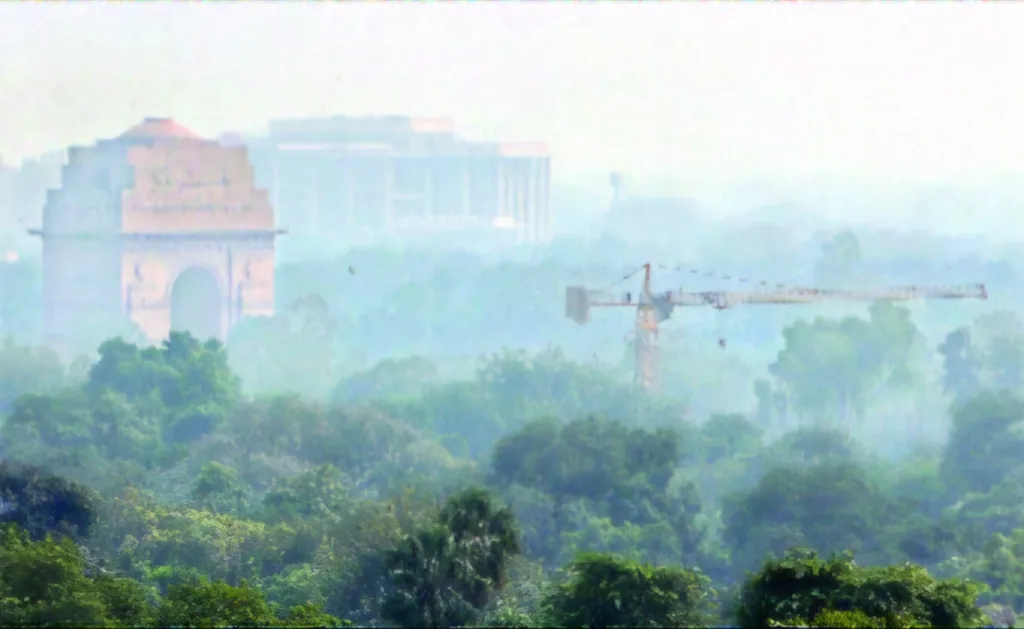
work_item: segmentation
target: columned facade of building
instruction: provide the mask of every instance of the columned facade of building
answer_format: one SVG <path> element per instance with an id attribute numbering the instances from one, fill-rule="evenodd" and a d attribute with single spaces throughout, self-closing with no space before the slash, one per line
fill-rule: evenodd
<path id="1" fill-rule="evenodd" d="M 269 189 L 280 223 L 295 237 L 318 237 L 328 239 L 354 234 L 434 238 L 446 233 L 516 243 L 544 242 L 550 238 L 550 158 L 542 145 L 471 143 L 456 137 L 450 120 L 403 118 L 340 118 L 273 122 L 267 137 L 249 142 L 260 185 Z"/>

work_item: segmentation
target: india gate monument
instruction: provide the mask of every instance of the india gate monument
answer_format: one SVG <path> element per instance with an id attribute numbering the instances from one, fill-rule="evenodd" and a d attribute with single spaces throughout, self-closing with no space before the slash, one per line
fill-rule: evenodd
<path id="1" fill-rule="evenodd" d="M 200 339 L 224 339 L 233 325 L 246 316 L 273 315 L 275 238 L 275 216 L 266 192 L 256 187 L 247 149 L 202 138 L 169 119 L 148 118 L 115 138 L 87 147 L 71 147 L 61 177 L 61 188 L 48 192 L 41 229 L 31 231 L 43 240 L 43 298 L 45 343 L 59 351 L 69 351 L 87 333 L 101 338 L 128 330 L 132 324 L 152 343 L 165 339 L 171 330 L 187 330 Z"/>

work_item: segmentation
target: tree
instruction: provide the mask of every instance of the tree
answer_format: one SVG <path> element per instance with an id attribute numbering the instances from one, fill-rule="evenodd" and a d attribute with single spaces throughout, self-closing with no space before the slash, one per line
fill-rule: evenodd
<path id="1" fill-rule="evenodd" d="M 66 382 L 64 367 L 55 353 L 45 348 L 32 348 L 18 345 L 8 336 L 0 346 L 0 405 L 6 406 L 12 404 L 17 398 L 26 393 L 47 394 L 60 389 Z M 0 265 L 1 273 L 4 265 Z"/>
<path id="2" fill-rule="evenodd" d="M 864 454 L 858 444 L 853 440 L 848 432 L 841 429 L 821 427 L 808 427 L 783 434 L 765 454 L 773 463 L 782 464 L 815 465 L 825 463 L 834 463 L 853 462 Z"/>
<path id="3" fill-rule="evenodd" d="M 465 552 L 476 573 L 482 580 L 476 583 L 486 586 L 470 593 L 467 599 L 477 610 L 486 606 L 493 591 L 502 589 L 506 583 L 508 559 L 520 552 L 519 533 L 514 514 L 507 508 L 499 508 L 490 493 L 480 488 L 469 488 L 452 496 L 447 500 L 438 517 L 439 522 L 449 530 L 456 546 Z"/>
<path id="4" fill-rule="evenodd" d="M 288 521 L 297 522 L 308 519 L 328 517 L 341 511 L 345 504 L 351 500 L 350 491 L 342 474 L 330 464 L 325 464 L 297 475 L 283 478 L 273 486 L 264 498 L 263 503 L 267 511 L 265 517 L 271 521 Z"/>
<path id="5" fill-rule="evenodd" d="M 148 623 L 152 611 L 149 600 L 142 586 L 133 581 L 107 575 L 88 563 L 80 548 L 68 537 L 56 539 L 48 535 L 34 542 L 27 532 L 12 525 L 6 525 L 0 533 L 0 626 L 101 626 L 113 624 L 134 625 Z"/>
<path id="6" fill-rule="evenodd" d="M 1024 401 L 1008 391 L 982 393 L 959 404 L 954 408 L 950 436 L 940 468 L 941 477 L 954 492 L 972 491 L 986 492 L 1001 482 L 1007 475 L 1020 467 L 1019 454 L 1024 446 L 1024 436 L 1020 429 L 1024 421 Z"/>
<path id="7" fill-rule="evenodd" d="M 389 551 L 386 565 L 392 590 L 385 600 L 381 612 L 385 620 L 407 627 L 444 627 L 467 625 L 475 617 L 476 611 L 463 594 L 466 589 L 476 590 L 486 586 L 462 559 L 449 531 L 439 523 L 428 529 L 421 530 L 403 540 L 395 550 Z"/>
<path id="8" fill-rule="evenodd" d="M 650 431 L 627 428 L 624 424 L 589 416 L 561 426 L 554 420 L 539 420 L 500 440 L 494 449 L 493 464 L 496 477 L 502 483 L 516 483 L 540 489 L 557 498 L 585 498 L 599 500 L 615 492 L 626 498 L 642 499 L 665 489 L 681 456 L 681 440 L 678 433 L 669 429 Z"/>
<path id="9" fill-rule="evenodd" d="M 680 433 L 670 429 L 645 430 L 591 416 L 561 425 L 553 419 L 533 421 L 518 432 L 502 438 L 495 447 L 492 462 L 494 480 L 512 496 L 527 536 L 525 542 L 532 550 L 548 549 L 541 557 L 551 566 L 565 560 L 561 553 L 576 544 L 589 549 L 595 538 L 610 542 L 600 548 L 626 553 L 613 539 L 626 537 L 644 557 L 673 556 L 676 560 L 695 559 L 704 533 L 695 524 L 701 512 L 701 502 L 694 483 L 687 481 L 670 488 L 670 482 L 683 456 Z"/>
<path id="10" fill-rule="evenodd" d="M 232 365 L 242 377 L 248 391 L 266 394 L 295 393 L 321 400 L 335 384 L 338 323 L 326 301 L 317 294 L 308 294 L 300 297 L 272 317 L 252 317 L 244 319 L 232 329 L 228 342 Z"/>
<path id="11" fill-rule="evenodd" d="M 386 359 L 370 369 L 349 376 L 341 380 L 334 389 L 332 397 L 336 403 L 358 404 L 386 397 L 413 398 L 423 393 L 433 385 L 438 383 L 438 366 L 425 358 L 413 357 L 402 359 Z"/>
<path id="12" fill-rule="evenodd" d="M 721 459 L 732 459 L 753 454 L 761 445 L 762 429 L 752 423 L 740 414 L 727 414 L 725 415 L 713 415 L 701 426 L 700 433 L 701 442 L 700 449 L 706 464 L 712 464 Z"/>
<path id="13" fill-rule="evenodd" d="M 238 398 L 238 378 L 230 371 L 224 346 L 215 340 L 200 342 L 186 332 L 173 332 L 160 346 L 140 348 L 119 338 L 104 342 L 99 349 L 99 359 L 90 370 L 88 386 L 89 390 L 111 389 L 122 393 L 134 401 L 157 394 L 161 402 L 170 408 L 181 408 L 194 404 L 198 395 L 206 402 L 222 405 L 231 403 Z"/>
<path id="14" fill-rule="evenodd" d="M 985 599 L 1003 604 L 1014 610 L 1020 610 L 1024 601 L 1024 529 L 1016 529 L 1008 535 L 996 534 L 990 537 L 985 543 L 980 554 L 980 561 L 971 572 L 980 581 L 986 583 L 989 589 L 985 594 Z"/>
<path id="15" fill-rule="evenodd" d="M 546 612 L 554 625 L 566 627 L 645 627 L 698 626 L 708 619 L 713 595 L 709 580 L 699 572 L 673 567 L 656 567 L 605 555 L 586 553 L 577 557 L 568 568 L 569 576 L 567 582 L 555 588 L 545 601 Z"/>
<path id="16" fill-rule="evenodd" d="M 216 462 L 210 462 L 203 466 L 193 483 L 192 497 L 198 506 L 215 513 L 220 513 L 240 515 L 247 509 L 249 488 L 241 482 L 235 469 Z"/>
<path id="17" fill-rule="evenodd" d="M 692 480 L 671 483 L 682 457 L 681 434 L 671 429 L 646 430 L 590 416 L 561 425 L 553 419 L 531 422 L 518 432 L 503 437 L 495 449 L 493 460 L 494 479 L 515 506 L 527 547 L 550 566 L 567 560 L 579 549 L 597 549 L 654 560 L 664 559 L 695 561 L 706 533 L 698 526 L 702 503 Z"/>
<path id="18" fill-rule="evenodd" d="M 38 540 L 51 532 L 87 537 L 94 523 L 98 498 L 95 492 L 72 481 L 59 477 L 45 474 L 37 468 L 27 467 L 16 467 L 4 461 L 0 461 L 0 523 L 14 523 Z"/>
<path id="19" fill-rule="evenodd" d="M 869 551 L 878 549 L 879 528 L 888 524 L 886 517 L 889 504 L 886 496 L 867 477 L 863 469 L 849 461 L 805 467 L 786 466 L 773 469 L 767 473 L 753 490 L 728 497 L 722 506 L 725 525 L 723 537 L 731 549 L 735 565 L 746 568 L 754 567 L 767 553 L 779 554 L 790 548 L 802 546 L 825 550 L 837 551 L 847 548 Z"/>
<path id="20" fill-rule="evenodd" d="M 960 399 L 974 395 L 978 392 L 980 385 L 980 360 L 972 343 L 971 333 L 969 329 L 964 326 L 949 333 L 943 343 L 938 347 L 938 351 L 943 358 L 943 387 L 946 393 Z"/>
<path id="21" fill-rule="evenodd" d="M 853 232 L 847 231 L 835 235 L 823 244 L 820 256 L 814 267 L 814 276 L 816 285 L 830 287 L 847 287 L 863 280 L 863 256 L 859 240 Z"/>
<path id="22" fill-rule="evenodd" d="M 386 567 L 392 590 L 384 602 L 382 613 L 385 619 L 403 626 L 438 627 L 464 625 L 476 618 L 489 601 L 493 592 L 504 586 L 507 558 L 519 552 L 518 534 L 513 515 L 506 509 L 496 507 L 491 496 L 482 490 L 472 488 L 448 498 L 440 513 L 437 522 L 404 538 L 397 548 L 387 552 Z"/>
<path id="23" fill-rule="evenodd" d="M 321 606 L 309 603 L 292 607 L 283 622 L 279 622 L 278 626 L 315 629 L 352 626 L 351 621 L 342 620 L 325 612 Z"/>
<path id="24" fill-rule="evenodd" d="M 910 564 L 866 568 L 856 565 L 851 554 L 835 555 L 823 560 L 814 550 L 794 549 L 780 559 L 768 559 L 758 573 L 749 576 L 742 587 L 736 614 L 737 623 L 742 627 L 791 626 L 805 624 L 807 618 L 816 620 L 815 626 L 831 626 L 828 621 L 837 619 L 833 612 L 848 612 L 847 621 L 861 620 L 862 626 L 876 626 L 901 627 L 919 626 L 948 627 L 972 626 L 983 619 L 974 602 L 981 589 L 976 584 L 957 580 L 937 580 L 921 567 Z"/>
<path id="25" fill-rule="evenodd" d="M 211 582 L 201 578 L 194 581 L 169 586 L 167 594 L 156 613 L 157 622 L 164 627 L 265 627 L 280 626 L 279 621 L 260 590 L 243 581 L 236 587 L 220 581 Z"/>
<path id="26" fill-rule="evenodd" d="M 186 332 L 172 332 L 160 347 L 141 348 L 117 338 L 102 344 L 99 349 L 100 359 L 92 366 L 84 390 L 92 399 L 110 391 L 121 394 L 140 412 L 158 417 L 166 440 L 172 444 L 182 444 L 192 442 L 207 434 L 223 421 L 226 414 L 239 397 L 241 383 L 229 367 L 224 346 L 215 340 L 200 342 Z"/>
<path id="27" fill-rule="evenodd" d="M 980 341 L 983 362 L 987 384 L 995 389 L 1019 389 L 1024 384 L 1024 322 L 1016 313 L 1003 311 L 978 317 L 972 327 Z"/>
<path id="28" fill-rule="evenodd" d="M 783 330 L 785 346 L 774 363 L 769 366 L 769 372 L 786 387 L 793 410 L 802 415 L 819 421 L 831 419 L 846 420 L 861 416 L 866 409 L 868 393 L 878 384 L 902 388 L 912 382 L 912 360 L 919 343 L 919 334 L 906 309 L 889 303 L 879 302 L 870 307 L 868 320 L 850 317 L 837 321 L 818 318 L 812 323 L 799 321 Z"/>
<path id="29" fill-rule="evenodd" d="M 482 365 L 477 375 L 477 381 L 509 420 L 508 427 L 516 427 L 539 417 L 552 416 L 574 419 L 597 413 L 613 417 L 627 417 L 632 414 L 634 397 L 625 383 L 617 380 L 599 365 L 591 364 L 581 365 L 570 360 L 561 350 L 549 348 L 532 356 L 524 352 L 503 351 L 493 356 Z"/>
<path id="30" fill-rule="evenodd" d="M 516 426 L 521 418 L 509 415 L 508 410 L 500 407 L 490 393 L 475 381 L 447 383 L 432 387 L 423 392 L 418 403 L 407 405 L 400 409 L 395 409 L 397 413 L 426 430 L 431 429 L 443 438 L 450 451 L 477 459 L 483 458 L 490 453 L 494 445 L 508 430 L 509 424 Z"/>
<path id="31" fill-rule="evenodd" d="M 237 586 L 244 580 L 254 583 L 265 571 L 280 570 L 290 546 L 295 543 L 296 532 L 284 526 L 269 526 L 263 523 L 181 506 L 158 505 L 151 497 L 128 491 L 122 497 L 110 500 L 102 524 L 96 535 L 97 548 L 103 558 L 129 576 L 164 587 L 170 585 L 196 581 L 199 576 Z"/>
<path id="32" fill-rule="evenodd" d="M 811 323 L 800 321 L 782 331 L 786 346 L 780 353 L 775 363 L 769 366 L 769 373 L 786 386 L 793 410 L 805 417 L 814 417 L 818 422 L 833 418 L 844 419 L 863 412 L 866 393 L 877 376 L 858 360 L 857 354 L 868 336 L 868 324 L 860 319 L 848 318 L 840 322 L 832 322 L 820 318 Z"/>

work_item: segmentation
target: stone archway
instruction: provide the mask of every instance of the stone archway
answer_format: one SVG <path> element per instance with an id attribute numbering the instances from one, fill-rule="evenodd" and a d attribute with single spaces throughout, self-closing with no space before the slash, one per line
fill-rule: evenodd
<path id="1" fill-rule="evenodd" d="M 199 340 L 205 341 L 211 338 L 221 339 L 221 315 L 222 303 L 220 287 L 216 277 L 208 270 L 198 267 L 189 267 L 180 273 L 171 287 L 170 311 L 170 330 L 175 331 L 187 331 Z"/>

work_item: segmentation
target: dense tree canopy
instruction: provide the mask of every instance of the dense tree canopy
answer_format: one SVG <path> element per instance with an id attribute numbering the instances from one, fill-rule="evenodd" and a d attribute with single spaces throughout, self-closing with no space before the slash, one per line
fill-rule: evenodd
<path id="1" fill-rule="evenodd" d="M 710 354 L 698 348 L 711 324 L 698 320 L 683 343 L 664 347 L 665 387 L 642 395 L 631 385 L 619 321 L 566 333 L 559 298 L 565 284 L 597 281 L 605 272 L 566 261 L 497 264 L 468 277 L 448 258 L 409 267 L 401 279 L 376 270 L 342 275 L 352 289 L 384 294 L 377 310 L 340 300 L 327 283 L 286 290 L 278 316 L 241 322 L 225 344 L 178 333 L 152 347 L 125 337 L 106 339 L 89 356 L 67 363 L 46 351 L 7 341 L 0 354 L 0 624 L 127 626 L 407 626 L 411 627 L 784 626 L 902 627 L 1007 625 L 1024 606 L 1024 469 L 1018 460 L 1024 416 L 1024 346 L 1013 314 L 992 314 L 939 329 L 913 308 L 879 303 L 764 324 L 770 348 L 733 357 L 716 345 Z M 836 284 L 856 283 L 871 275 L 869 256 L 856 237 L 848 234 L 825 241 L 812 274 Z M 365 353 L 352 336 L 373 337 L 377 351 Z M 567 339 L 556 346 L 537 332 L 541 327 Z"/>

